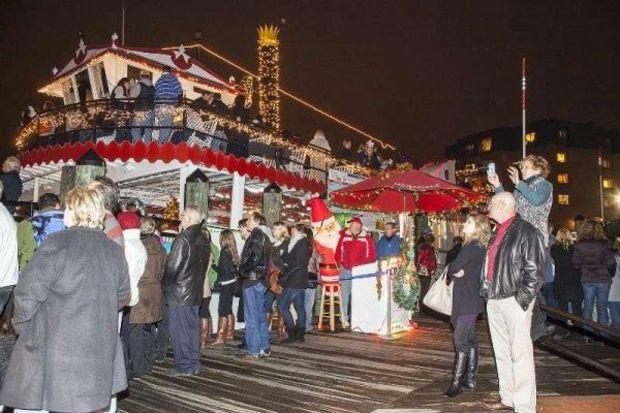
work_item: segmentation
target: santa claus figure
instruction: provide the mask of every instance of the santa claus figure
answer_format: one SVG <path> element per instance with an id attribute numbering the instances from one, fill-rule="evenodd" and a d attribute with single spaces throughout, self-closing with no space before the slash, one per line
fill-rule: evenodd
<path id="1" fill-rule="evenodd" d="M 320 257 L 319 266 L 319 276 L 321 284 L 339 284 L 339 270 L 336 263 L 335 254 L 340 235 L 341 227 L 327 206 L 324 200 L 316 195 L 305 203 L 310 207 L 310 211 L 314 240 L 314 245 Z"/>

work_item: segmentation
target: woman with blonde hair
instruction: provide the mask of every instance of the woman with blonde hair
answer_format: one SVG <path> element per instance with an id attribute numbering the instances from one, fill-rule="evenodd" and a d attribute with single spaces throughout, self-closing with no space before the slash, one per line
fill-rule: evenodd
<path id="1" fill-rule="evenodd" d="M 216 283 L 219 287 L 218 318 L 218 327 L 217 336 L 214 345 L 224 344 L 225 342 L 234 338 L 235 319 L 232 308 L 234 293 L 237 288 L 238 279 L 239 255 L 235 238 L 232 230 L 224 230 L 220 235 L 220 253 L 217 271 L 217 279 Z"/>
<path id="2" fill-rule="evenodd" d="M 475 389 L 475 377 L 477 369 L 478 353 L 478 346 L 476 336 L 476 321 L 480 313 L 485 312 L 485 304 L 480 292 L 480 277 L 486 253 L 486 249 L 491 233 L 491 226 L 489 221 L 484 215 L 472 214 L 467 219 L 463 226 L 464 243 L 462 248 L 455 259 L 449 264 L 448 277 L 454 282 L 451 321 L 454 328 L 454 344 L 456 353 L 452 381 L 449 390 L 444 394 L 448 397 L 454 397 L 463 391 L 463 386 L 469 389 Z"/>
<path id="3" fill-rule="evenodd" d="M 121 342 L 118 332 L 118 312 L 130 299 L 130 290 L 127 263 L 122 249 L 106 237 L 103 231 L 105 213 L 103 197 L 97 190 L 78 187 L 69 192 L 66 198 L 65 222 L 68 229 L 50 235 L 34 254 L 27 268 L 22 273 L 14 292 L 15 305 L 13 326 L 18 336 L 0 392 L 0 404 L 18 409 L 72 412 L 90 412 L 105 408 L 110 404 L 111 396 L 125 389 L 127 385 Z"/>
<path id="4" fill-rule="evenodd" d="M 574 242 L 571 232 L 565 228 L 561 228 L 557 231 L 555 243 L 551 246 L 550 253 L 555 265 L 554 292 L 558 302 L 559 309 L 565 312 L 569 312 L 569 302 L 573 314 L 581 317 L 582 313 L 583 294 L 580 275 L 573 266 Z"/>

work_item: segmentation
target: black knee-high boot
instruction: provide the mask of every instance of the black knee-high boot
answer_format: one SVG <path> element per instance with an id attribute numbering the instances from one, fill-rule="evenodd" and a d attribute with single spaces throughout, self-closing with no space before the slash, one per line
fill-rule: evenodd
<path id="1" fill-rule="evenodd" d="M 464 381 L 463 379 L 463 386 L 467 389 L 475 390 L 476 386 L 476 376 L 478 365 L 478 348 L 472 347 L 467 354 L 468 354 L 467 367 L 467 371 L 466 376 Z"/>
<path id="2" fill-rule="evenodd" d="M 453 377 L 450 388 L 444 394 L 445 396 L 450 397 L 455 397 L 463 391 L 462 383 L 463 375 L 464 377 L 468 357 L 467 353 L 459 351 L 456 355 L 454 364 Z"/>

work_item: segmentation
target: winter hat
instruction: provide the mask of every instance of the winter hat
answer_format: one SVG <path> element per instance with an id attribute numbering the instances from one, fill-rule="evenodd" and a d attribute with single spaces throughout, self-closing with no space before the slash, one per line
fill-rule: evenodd
<path id="1" fill-rule="evenodd" d="M 354 216 L 348 222 L 349 224 L 353 223 L 357 223 L 361 225 L 362 225 L 362 221 L 361 221 L 360 217 Z"/>
<path id="2" fill-rule="evenodd" d="M 122 212 L 118 214 L 117 219 L 120 225 L 123 230 L 130 229 L 139 229 L 141 225 L 140 217 L 133 212 L 126 211 L 128 212 Z"/>
<path id="3" fill-rule="evenodd" d="M 306 205 L 310 207 L 311 211 L 310 210 L 311 220 L 314 223 L 320 223 L 333 217 L 333 215 L 327 206 L 324 200 L 317 196 L 307 200 Z"/>

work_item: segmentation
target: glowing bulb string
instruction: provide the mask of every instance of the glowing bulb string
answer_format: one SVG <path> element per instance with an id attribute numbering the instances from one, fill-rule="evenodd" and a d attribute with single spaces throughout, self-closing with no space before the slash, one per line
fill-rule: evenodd
<path id="1" fill-rule="evenodd" d="M 375 137 L 343 120 L 342 120 L 312 104 L 279 87 L 278 88 L 279 92 L 300 104 L 326 117 L 347 128 L 356 132 L 361 135 L 381 144 L 383 148 L 387 148 L 395 150 L 395 146 L 384 142 L 380 139 Z M 198 48 L 214 56 L 244 73 L 253 77 L 259 80 L 259 76 L 253 73 L 241 66 L 226 58 L 220 54 L 211 50 L 200 43 L 187 46 L 184 45 L 185 49 Z M 176 47 L 164 47 L 163 50 L 175 50 L 179 48 L 175 46 Z"/>

